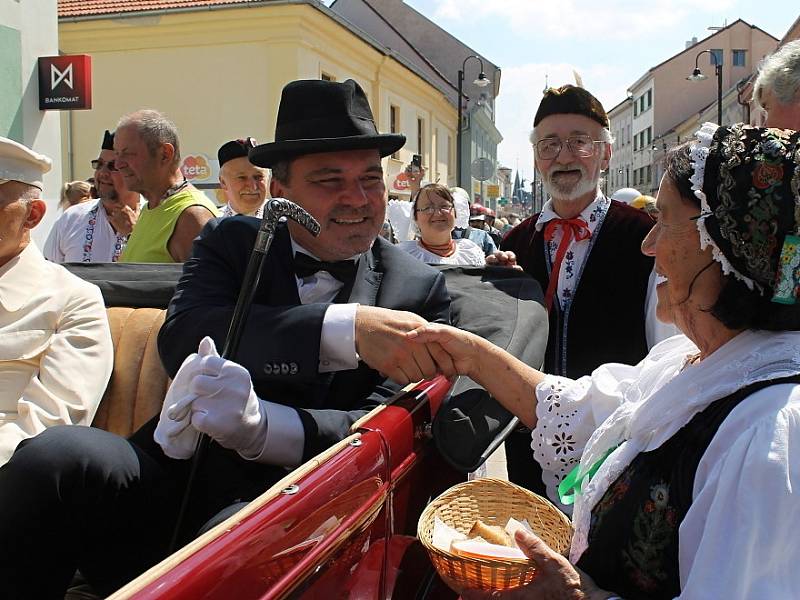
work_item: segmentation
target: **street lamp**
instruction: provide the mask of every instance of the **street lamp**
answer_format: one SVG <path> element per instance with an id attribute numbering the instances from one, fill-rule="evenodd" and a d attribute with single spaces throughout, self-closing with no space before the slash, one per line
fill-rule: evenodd
<path id="1" fill-rule="evenodd" d="M 465 67 L 467 62 L 471 59 L 476 59 L 480 64 L 480 72 L 477 78 L 473 82 L 474 85 L 483 88 L 493 83 L 486 76 L 484 72 L 484 66 L 481 58 L 475 55 L 470 55 L 462 62 L 462 69 L 458 71 L 458 111 L 457 144 L 456 154 L 457 162 L 457 185 L 462 188 L 462 117 L 463 107 L 462 103 L 463 93 L 462 91 Z M 468 190 L 471 195 L 471 191 Z"/>
<path id="2" fill-rule="evenodd" d="M 695 63 L 695 67 L 691 75 L 685 78 L 690 81 L 699 81 L 706 80 L 707 76 L 702 73 L 698 66 L 698 62 L 700 55 L 707 53 L 711 56 L 714 64 L 718 87 L 717 94 L 717 123 L 720 127 L 722 124 L 722 66 L 718 61 L 718 55 L 707 49 L 699 52 L 696 56 Z"/>

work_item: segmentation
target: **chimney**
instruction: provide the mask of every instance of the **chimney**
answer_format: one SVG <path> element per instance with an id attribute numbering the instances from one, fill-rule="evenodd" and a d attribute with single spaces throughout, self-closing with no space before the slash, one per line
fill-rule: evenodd
<path id="1" fill-rule="evenodd" d="M 687 49 L 697 44 L 698 41 L 697 37 L 694 37 L 690 40 L 685 42 L 685 49 Z"/>

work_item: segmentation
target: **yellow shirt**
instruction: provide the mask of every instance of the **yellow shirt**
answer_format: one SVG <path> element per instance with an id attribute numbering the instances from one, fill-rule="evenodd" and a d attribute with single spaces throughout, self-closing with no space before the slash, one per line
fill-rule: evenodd
<path id="1" fill-rule="evenodd" d="M 155 209 L 149 209 L 146 205 L 142 208 L 137 222 L 120 257 L 119 262 L 138 263 L 171 263 L 175 261 L 168 250 L 167 245 L 171 237 L 178 219 L 185 209 L 197 205 L 205 207 L 215 216 L 219 215 L 217 208 L 204 194 L 191 186 L 187 186 L 160 203 Z"/>

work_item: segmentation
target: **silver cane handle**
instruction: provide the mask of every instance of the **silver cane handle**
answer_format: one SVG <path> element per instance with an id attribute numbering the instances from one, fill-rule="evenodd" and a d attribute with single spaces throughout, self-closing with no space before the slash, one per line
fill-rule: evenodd
<path id="1" fill-rule="evenodd" d="M 277 224 L 282 217 L 290 218 L 301 225 L 313 235 L 317 236 L 320 230 L 320 226 L 317 220 L 309 213 L 304 209 L 295 203 L 283 198 L 273 198 L 268 201 L 265 206 L 264 211 L 263 227 L 267 227 L 271 230 L 267 233 L 273 233 Z"/>

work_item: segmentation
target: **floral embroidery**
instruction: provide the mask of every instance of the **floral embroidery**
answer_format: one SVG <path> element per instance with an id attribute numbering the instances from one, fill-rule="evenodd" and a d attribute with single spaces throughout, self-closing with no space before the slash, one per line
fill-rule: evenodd
<path id="1" fill-rule="evenodd" d="M 635 471 L 633 467 L 624 471 L 617 480 L 605 493 L 602 498 L 592 510 L 590 524 L 590 534 L 594 533 L 600 530 L 600 526 L 605 516 L 615 504 L 621 500 L 628 492 L 630 488 L 630 483 Z"/>
<path id="2" fill-rule="evenodd" d="M 632 580 L 644 591 L 652 592 L 660 588 L 668 578 L 662 567 L 664 553 L 675 537 L 678 524 L 678 515 L 676 509 L 669 505 L 669 485 L 662 481 L 650 487 L 650 497 L 637 511 L 633 520 L 632 535 L 627 547 L 622 554 L 624 563 Z"/>
<path id="3" fill-rule="evenodd" d="M 764 162 L 758 164 L 754 170 L 752 178 L 754 186 L 759 189 L 765 190 L 781 183 L 784 175 L 783 167 L 780 163 L 774 164 Z"/>
<path id="4" fill-rule="evenodd" d="M 569 452 L 573 452 L 575 447 L 573 436 L 565 432 L 560 433 L 556 433 L 551 444 L 555 449 L 556 456 L 562 453 L 566 455 Z"/>

